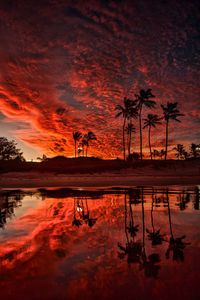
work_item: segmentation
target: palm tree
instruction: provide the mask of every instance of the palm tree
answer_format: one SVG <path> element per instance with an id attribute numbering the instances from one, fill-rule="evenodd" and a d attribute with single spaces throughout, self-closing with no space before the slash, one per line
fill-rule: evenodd
<path id="1" fill-rule="evenodd" d="M 185 115 L 183 114 L 181 114 L 177 108 L 178 103 L 176 102 L 172 103 L 168 102 L 166 107 L 163 105 L 161 105 L 161 107 L 163 110 L 163 112 L 164 118 L 166 122 L 166 139 L 165 156 L 165 160 L 167 159 L 167 155 L 168 141 L 168 129 L 169 121 L 170 119 L 174 120 L 178 122 L 182 122 L 176 117 L 183 116 Z"/>
<path id="2" fill-rule="evenodd" d="M 85 144 L 86 148 L 86 156 L 87 158 L 87 153 L 89 145 L 90 142 L 96 140 L 97 140 L 97 138 L 95 134 L 91 131 L 88 132 L 88 133 L 84 135 Z"/>
<path id="3" fill-rule="evenodd" d="M 116 117 L 122 116 L 124 120 L 123 123 L 123 147 L 124 161 L 126 158 L 126 153 L 125 136 L 125 131 L 126 121 L 128 118 L 132 118 L 133 113 L 135 109 L 136 103 L 136 101 L 133 101 L 125 97 L 123 101 L 124 103 L 123 107 L 122 105 L 117 105 L 115 109 L 118 110 L 118 114 L 117 112 Z"/>
<path id="4" fill-rule="evenodd" d="M 142 159 L 142 124 L 142 112 L 143 106 L 149 108 L 154 108 L 156 104 L 156 102 L 150 99 L 156 97 L 152 94 L 151 89 L 147 89 L 146 91 L 142 89 L 139 94 L 140 95 L 135 94 L 136 98 L 138 110 L 139 121 L 140 133 L 140 151 L 141 161 Z"/>
<path id="5" fill-rule="evenodd" d="M 177 144 L 177 146 L 172 149 L 174 150 L 178 153 L 175 154 L 178 159 L 182 158 L 183 156 L 184 158 L 184 151 L 185 153 L 184 146 L 181 144 Z"/>
<path id="6" fill-rule="evenodd" d="M 79 141 L 81 139 L 82 135 L 79 131 L 75 131 L 77 132 L 73 132 L 73 137 L 75 145 L 75 158 L 76 156 L 76 147 L 77 141 Z"/>
<path id="7" fill-rule="evenodd" d="M 128 156 L 130 156 L 131 142 L 132 133 L 135 133 L 135 129 L 136 129 L 132 123 L 130 122 L 127 126 L 126 128 L 127 136 L 128 154 Z"/>
<path id="8" fill-rule="evenodd" d="M 200 145 L 199 145 L 192 143 L 190 147 L 190 151 L 191 155 L 195 158 L 199 157 L 200 153 Z"/>
<path id="9" fill-rule="evenodd" d="M 151 141 L 151 127 L 155 127 L 153 128 L 157 127 L 155 126 L 161 124 L 160 119 L 156 114 L 148 114 L 147 118 L 145 119 L 144 120 L 144 125 L 143 129 L 144 128 L 148 127 L 149 129 L 149 143 L 150 155 L 152 161 Z"/>
<path id="10" fill-rule="evenodd" d="M 80 144 L 82 148 L 83 156 L 84 157 L 85 153 L 84 149 L 85 151 L 85 145 L 87 149 L 88 145 L 88 142 L 86 138 L 84 137 L 81 142 L 81 144 Z"/>
<path id="11" fill-rule="evenodd" d="M 159 154 L 161 158 L 162 161 L 162 158 L 165 154 L 165 150 L 163 149 L 162 148 Z"/>
<path id="12" fill-rule="evenodd" d="M 154 159 L 155 161 L 155 157 L 159 155 L 159 154 L 158 150 L 154 149 L 153 148 L 153 153 Z"/>

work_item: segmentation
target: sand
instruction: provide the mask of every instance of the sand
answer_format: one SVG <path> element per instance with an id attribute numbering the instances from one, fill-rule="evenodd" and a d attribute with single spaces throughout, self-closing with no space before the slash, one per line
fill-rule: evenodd
<path id="1" fill-rule="evenodd" d="M 200 174 L 195 173 L 191 170 L 187 172 L 170 170 L 151 170 L 145 168 L 145 171 L 140 170 L 122 170 L 119 172 L 109 172 L 89 174 L 72 174 L 74 175 L 66 174 L 45 173 L 31 172 L 12 172 L 1 174 L 0 181 L 0 188 L 19 188 L 62 187 L 111 187 L 116 186 L 120 187 L 123 186 L 127 187 L 134 186 L 157 186 L 180 185 L 200 185 Z"/>

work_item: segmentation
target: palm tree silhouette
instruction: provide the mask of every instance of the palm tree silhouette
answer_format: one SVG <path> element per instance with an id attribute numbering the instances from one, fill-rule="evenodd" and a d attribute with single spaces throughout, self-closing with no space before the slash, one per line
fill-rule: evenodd
<path id="1" fill-rule="evenodd" d="M 83 158 L 85 155 L 85 146 L 87 149 L 88 145 L 88 142 L 86 138 L 83 138 L 81 141 L 80 146 L 81 144 L 83 154 Z"/>
<path id="2" fill-rule="evenodd" d="M 119 111 L 118 112 L 116 115 L 116 118 L 122 116 L 124 120 L 123 121 L 123 151 L 124 161 L 126 158 L 126 153 L 125 136 L 125 131 L 126 121 L 128 118 L 132 118 L 135 114 L 134 114 L 136 103 L 136 101 L 133 101 L 125 97 L 124 98 L 123 102 L 123 106 L 121 105 L 117 105 L 115 109 Z"/>
<path id="3" fill-rule="evenodd" d="M 79 141 L 81 139 L 82 135 L 79 131 L 75 131 L 77 132 L 73 132 L 73 137 L 75 145 L 75 158 L 76 156 L 76 147 L 77 141 Z"/>
<path id="4" fill-rule="evenodd" d="M 147 118 L 145 119 L 144 120 L 144 125 L 143 129 L 144 128 L 148 127 L 149 129 L 149 143 L 150 155 L 152 161 L 151 141 L 151 128 L 154 127 L 155 129 L 156 125 L 157 125 L 161 124 L 160 119 L 158 116 L 159 115 L 153 114 L 148 114 Z"/>
<path id="5" fill-rule="evenodd" d="M 127 136 L 128 153 L 128 157 L 129 156 L 131 151 L 130 152 L 131 148 L 131 141 L 132 133 L 135 133 L 135 129 L 134 125 L 130 122 L 127 126 L 126 128 Z"/>
<path id="6" fill-rule="evenodd" d="M 164 235 L 160 234 L 160 229 L 156 231 L 154 226 L 153 215 L 154 199 L 154 192 L 152 189 L 152 202 L 151 213 L 151 217 L 152 231 L 151 231 L 148 229 L 146 229 L 146 231 L 148 234 L 148 238 L 152 241 L 152 245 L 161 245 L 164 240 Z"/>
<path id="7" fill-rule="evenodd" d="M 145 223 L 144 204 L 144 195 L 143 186 L 141 189 L 142 207 L 142 214 L 143 232 L 143 243 L 141 257 L 140 266 L 140 270 L 142 270 L 144 269 L 145 276 L 148 277 L 152 277 L 156 279 L 158 276 L 158 272 L 160 268 L 160 266 L 156 264 L 160 262 L 159 254 L 153 253 L 147 257 L 145 247 Z"/>
<path id="8" fill-rule="evenodd" d="M 184 151 L 185 153 L 184 146 L 181 144 L 177 144 L 177 146 L 172 149 L 174 150 L 178 153 L 175 154 L 178 159 L 180 159 L 184 157 Z"/>
<path id="9" fill-rule="evenodd" d="M 155 157 L 159 155 L 159 154 L 158 150 L 154 149 L 153 150 L 153 156 L 155 161 Z"/>
<path id="10" fill-rule="evenodd" d="M 174 238 L 174 237 L 172 229 L 171 214 L 169 202 L 169 198 L 168 189 L 166 189 L 166 198 L 168 207 L 168 211 L 170 230 L 170 234 L 171 236 L 169 241 L 169 245 L 165 255 L 168 260 L 171 252 L 173 253 L 173 260 L 179 261 L 177 260 L 184 261 L 184 255 L 183 251 L 186 245 L 188 245 L 191 243 L 187 243 L 183 242 L 183 240 L 186 236 L 184 235 L 180 237 L 176 238 Z"/>
<path id="11" fill-rule="evenodd" d="M 138 225 L 132 227 L 133 223 L 131 223 L 133 220 L 133 219 L 130 221 L 130 227 L 127 227 L 127 195 L 125 190 L 124 198 L 125 204 L 124 203 L 125 211 L 124 215 L 125 217 L 125 232 L 127 241 L 125 247 L 120 244 L 122 243 L 118 243 L 118 246 L 121 252 L 118 252 L 118 255 L 120 259 L 123 259 L 127 254 L 127 261 L 129 266 L 130 264 L 131 263 L 140 263 L 140 259 L 142 252 L 142 246 L 140 242 L 138 241 L 134 242 L 134 238 L 136 235 L 137 230 L 138 232 Z M 131 237 L 130 240 L 128 235 L 129 233 Z M 129 204 L 130 206 L 130 202 L 129 200 Z"/>
<path id="12" fill-rule="evenodd" d="M 159 154 L 161 158 L 162 161 L 162 158 L 165 154 L 165 150 L 163 149 L 162 148 Z"/>
<path id="13" fill-rule="evenodd" d="M 190 152 L 193 157 L 196 158 L 200 156 L 200 145 L 199 145 L 192 143 L 190 146 Z"/>
<path id="14" fill-rule="evenodd" d="M 143 106 L 149 108 L 154 108 L 156 104 L 156 102 L 152 100 L 151 99 L 155 97 L 152 93 L 151 91 L 153 90 L 149 89 L 145 90 L 141 89 L 139 95 L 137 94 L 135 95 L 137 103 L 138 111 L 139 120 L 140 136 L 140 151 L 141 161 L 143 156 L 142 153 L 142 112 Z"/>
<path id="15" fill-rule="evenodd" d="M 164 118 L 166 122 L 166 138 L 165 155 L 165 161 L 167 158 L 168 140 L 168 128 L 169 122 L 170 120 L 174 120 L 178 122 L 182 122 L 176 117 L 184 116 L 184 114 L 181 114 L 177 108 L 178 103 L 176 102 L 172 103 L 168 102 L 167 105 L 168 106 L 165 106 L 161 104 L 161 109 L 162 107 L 163 111 Z"/>
<path id="16" fill-rule="evenodd" d="M 95 134 L 91 131 L 88 132 L 88 133 L 84 135 L 84 139 L 86 148 L 86 158 L 87 156 L 87 152 L 89 147 L 89 143 L 92 141 L 97 140 L 97 138 Z"/>

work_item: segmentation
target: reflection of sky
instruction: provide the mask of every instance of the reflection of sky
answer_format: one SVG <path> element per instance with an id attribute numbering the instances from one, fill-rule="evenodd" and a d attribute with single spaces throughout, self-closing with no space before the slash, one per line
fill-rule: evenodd
<path id="1" fill-rule="evenodd" d="M 33 195 L 34 196 L 24 196 L 23 199 L 22 205 L 17 206 L 14 210 L 14 214 L 9 218 L 7 218 L 5 226 L 7 228 L 1 229 L 0 230 L 0 244 L 8 238 L 10 239 L 11 238 L 24 236 L 28 234 L 31 228 L 28 226 L 28 222 L 27 221 L 26 225 L 20 228 L 17 223 L 17 219 L 22 218 L 23 220 L 23 216 L 30 213 L 28 213 L 30 209 L 34 209 L 35 208 L 39 205 L 39 201 L 42 201 L 37 196 Z M 36 224 L 32 225 L 35 226 L 35 225 Z M 30 224 L 30 219 L 29 222 Z"/>
<path id="2" fill-rule="evenodd" d="M 165 242 L 160 246 L 152 246 L 145 233 L 145 247 L 147 256 L 153 253 L 158 253 L 161 259 L 158 280 L 147 278 L 137 264 L 127 264 L 127 257 L 119 259 L 118 254 L 119 250 L 118 243 L 126 245 L 126 237 L 124 227 L 124 195 L 105 195 L 100 199 L 87 199 L 90 218 L 97 218 L 95 225 L 91 228 L 81 219 L 82 227 L 72 227 L 74 198 L 47 198 L 42 201 L 36 197 L 25 196 L 20 207 L 15 210 L 15 217 L 5 225 L 6 238 L 0 242 L 0 258 L 6 253 L 14 253 L 10 258 L 3 261 L 0 273 L 3 279 L 0 283 L 5 288 L 0 292 L 3 296 L 7 296 L 7 288 L 9 287 L 10 295 L 16 291 L 21 298 L 29 295 L 29 299 L 35 299 L 35 294 L 41 292 L 41 299 L 52 299 L 51 297 L 58 296 L 62 299 L 93 299 L 94 294 L 96 299 L 109 299 L 113 296 L 117 299 L 132 299 L 131 297 L 139 295 L 145 299 L 151 295 L 156 299 L 166 299 L 165 294 L 177 297 L 181 295 L 185 299 L 190 299 L 194 296 L 195 290 L 189 287 L 197 285 L 198 281 L 199 249 L 200 233 L 198 229 L 199 219 L 199 211 L 193 209 L 193 201 L 195 197 L 192 193 L 184 211 L 179 210 L 178 202 L 179 194 L 169 194 L 169 198 L 171 211 L 172 229 L 175 237 L 186 235 L 185 241 L 190 243 L 184 250 L 184 262 L 173 262 L 172 257 L 168 260 L 164 257 L 169 243 Z M 167 207 L 160 203 L 160 207 L 155 207 L 153 212 L 154 224 L 156 231 L 160 228 L 161 232 L 166 234 L 166 240 L 170 237 L 169 219 Z M 142 209 L 141 204 L 132 205 L 134 224 L 139 224 L 139 231 L 134 240 L 142 242 Z M 151 195 L 149 191 L 147 196 L 144 192 L 145 228 L 151 230 Z M 129 218 L 129 205 L 127 200 L 127 210 Z M 80 217 L 76 209 L 76 219 Z M 82 198 L 86 211 L 85 198 Z M 80 201 L 80 198 L 76 197 L 76 201 Z M 26 281 L 26 288 L 22 283 Z M 156 196 L 161 197 L 162 192 Z"/>

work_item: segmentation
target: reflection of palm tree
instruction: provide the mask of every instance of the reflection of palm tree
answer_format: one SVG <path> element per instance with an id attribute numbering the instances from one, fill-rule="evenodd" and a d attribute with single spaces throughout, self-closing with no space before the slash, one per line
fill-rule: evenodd
<path id="1" fill-rule="evenodd" d="M 155 230 L 153 219 L 153 213 L 154 199 L 154 195 L 152 192 L 152 201 L 151 214 L 151 218 L 152 230 L 151 232 L 148 228 L 146 231 L 148 234 L 148 238 L 152 241 L 152 245 L 161 245 L 164 240 L 164 235 L 160 234 L 160 229 L 156 231 Z"/>
<path id="2" fill-rule="evenodd" d="M 77 226 L 78 227 L 82 225 L 81 221 L 80 220 L 76 218 L 76 210 L 75 197 L 74 200 L 74 209 L 73 220 L 72 224 L 73 226 Z"/>
<path id="3" fill-rule="evenodd" d="M 186 245 L 188 245 L 191 243 L 187 243 L 183 242 L 183 240 L 186 236 L 184 235 L 178 238 L 174 238 L 173 232 L 172 229 L 171 214 L 170 210 L 169 201 L 168 188 L 166 191 L 166 196 L 168 207 L 168 212 L 170 228 L 170 232 L 171 236 L 169 241 L 169 245 L 166 254 L 166 258 L 169 259 L 170 253 L 171 251 L 173 254 L 173 260 L 179 261 L 177 260 L 184 261 L 184 255 L 183 251 Z"/>
<path id="4" fill-rule="evenodd" d="M 152 89 L 147 89 L 146 91 L 142 89 L 139 94 L 140 95 L 135 95 L 136 97 L 138 108 L 139 121 L 140 135 L 140 151 L 141 161 L 143 156 L 142 153 L 142 111 L 143 107 L 152 108 L 154 108 L 156 103 L 155 101 L 151 100 L 151 99 L 155 97 L 152 93 L 151 90 Z"/>
<path id="5" fill-rule="evenodd" d="M 144 202 L 143 191 L 143 187 L 141 192 L 142 198 L 142 213 L 143 231 L 143 244 L 140 265 L 140 270 L 144 270 L 146 278 L 147 277 L 152 277 L 156 279 L 158 276 L 158 272 L 160 268 L 160 266 L 156 264 L 160 262 L 160 260 L 159 255 L 155 253 L 152 254 L 147 257 L 145 249 L 145 223 L 144 206 Z"/>
<path id="6" fill-rule="evenodd" d="M 165 161 L 167 158 L 168 140 L 168 128 L 169 122 L 170 120 L 174 120 L 178 122 L 182 122 L 176 117 L 183 116 L 185 115 L 181 114 L 177 108 L 178 103 L 177 102 L 173 103 L 169 103 L 168 101 L 166 108 L 164 105 L 161 105 L 163 112 L 164 118 L 166 122 L 166 138 L 165 155 Z"/>
<path id="7" fill-rule="evenodd" d="M 131 237 L 135 237 L 137 232 L 138 232 L 139 228 L 138 230 L 139 225 L 138 224 L 134 226 L 133 214 L 132 209 L 131 202 L 129 199 L 129 204 L 130 216 L 129 227 L 127 227 L 127 229 Z"/>
<path id="8" fill-rule="evenodd" d="M 158 278 L 158 272 L 160 268 L 160 267 L 157 263 L 161 262 L 160 261 L 159 255 L 155 253 L 152 254 L 147 257 L 144 250 L 142 257 L 142 263 L 140 265 L 140 270 L 143 270 L 144 268 L 145 276 L 148 277 L 152 277 L 156 279 Z"/>
<path id="9" fill-rule="evenodd" d="M 118 253 L 119 258 L 122 259 L 127 255 L 127 260 L 128 264 L 133 263 L 138 263 L 140 262 L 140 258 L 142 251 L 142 246 L 140 242 L 139 241 L 135 242 L 134 239 L 138 230 L 138 226 L 137 224 L 134 228 L 133 221 L 132 208 L 131 211 L 131 216 L 130 225 L 131 226 L 127 227 L 127 197 L 126 192 L 125 190 L 124 198 L 125 204 L 124 202 L 125 210 L 125 214 L 124 212 L 125 218 L 125 232 L 127 241 L 125 247 L 122 246 L 121 243 L 118 243 L 118 247 L 122 251 Z M 130 234 L 131 238 L 131 240 L 129 240 L 129 238 L 128 234 Z M 131 204 L 129 200 L 129 209 L 131 206 Z"/>
<path id="10" fill-rule="evenodd" d="M 72 225 L 74 225 L 78 227 L 81 225 L 82 225 L 81 220 L 83 221 L 90 227 L 94 226 L 97 220 L 97 218 L 90 218 L 90 213 L 88 208 L 87 199 L 85 199 L 85 205 L 82 198 L 76 200 L 76 206 L 75 203 L 75 198 L 74 201 L 74 219 L 72 223 Z M 79 215 L 79 219 L 76 218 L 76 211 L 77 211 Z"/>
<path id="11" fill-rule="evenodd" d="M 161 124 L 160 119 L 156 114 L 148 114 L 147 118 L 145 119 L 144 120 L 144 127 L 142 128 L 147 128 L 148 126 L 149 130 L 149 143 L 150 157 L 152 161 L 151 141 L 151 130 L 152 126 L 154 128 L 157 126 L 155 125 Z"/>
<path id="12" fill-rule="evenodd" d="M 194 208 L 195 210 L 199 210 L 199 188 L 197 187 L 195 187 L 195 197 Z"/>
<path id="13" fill-rule="evenodd" d="M 186 204 L 189 203 L 190 199 L 190 193 L 186 193 L 186 195 L 184 190 L 183 189 L 182 193 L 179 194 L 179 201 L 178 205 L 180 209 L 181 210 L 185 210 L 186 208 Z"/>

